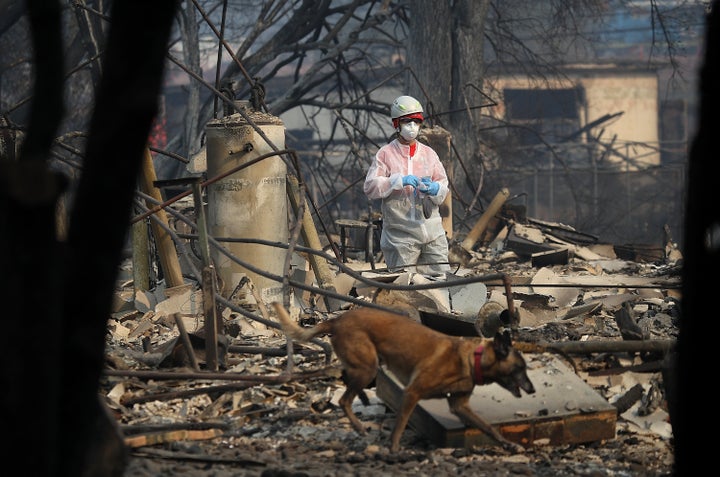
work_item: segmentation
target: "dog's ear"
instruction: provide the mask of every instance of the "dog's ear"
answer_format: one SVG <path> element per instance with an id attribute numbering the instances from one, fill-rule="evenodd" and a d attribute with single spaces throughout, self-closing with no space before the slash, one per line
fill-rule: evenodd
<path id="1" fill-rule="evenodd" d="M 511 324 L 511 318 L 510 313 L 508 309 L 503 309 L 499 316 L 500 320 L 504 326 L 510 326 Z"/>
<path id="2" fill-rule="evenodd" d="M 516 309 L 514 310 L 514 314 L 511 315 L 510 311 L 508 309 L 504 309 L 501 313 L 499 318 L 502 323 L 505 327 L 510 327 L 514 323 L 519 323 L 520 319 L 519 315 L 519 311 Z"/>
<path id="3" fill-rule="evenodd" d="M 496 355 L 502 359 L 508 356 L 510 352 L 510 348 L 512 344 L 510 333 L 506 329 L 503 333 L 498 332 L 496 333 L 493 342 L 493 348 Z"/>

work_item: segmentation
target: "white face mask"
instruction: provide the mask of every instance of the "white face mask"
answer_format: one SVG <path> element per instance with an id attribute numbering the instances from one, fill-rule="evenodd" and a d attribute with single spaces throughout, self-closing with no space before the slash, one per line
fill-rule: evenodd
<path id="1" fill-rule="evenodd" d="M 408 141 L 414 140 L 417 136 L 419 131 L 420 125 L 414 122 L 408 122 L 400 125 L 400 136 L 404 139 Z"/>

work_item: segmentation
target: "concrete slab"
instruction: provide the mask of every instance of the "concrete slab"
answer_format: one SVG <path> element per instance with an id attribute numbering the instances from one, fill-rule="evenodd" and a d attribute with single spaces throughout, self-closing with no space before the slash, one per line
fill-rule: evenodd
<path id="1" fill-rule="evenodd" d="M 529 369 L 528 374 L 536 389 L 536 393 L 516 398 L 497 384 L 492 384 L 476 387 L 470 401 L 471 407 L 482 417 L 495 427 L 509 440 L 527 447 L 539 442 L 551 445 L 582 443 L 614 438 L 617 415 L 616 409 L 578 376 L 565 364 L 556 357 L 546 354 L 525 354 Z M 465 427 L 458 418 L 450 413 L 445 399 L 428 399 L 420 402 L 411 416 L 409 426 L 439 447 L 470 447 L 474 445 L 493 445 L 494 441 L 479 430 Z M 377 375 L 376 392 L 395 413 L 399 408 L 402 398 L 402 387 L 390 372 L 384 369 Z"/>
<path id="2" fill-rule="evenodd" d="M 449 286 L 449 291 L 451 307 L 452 312 L 467 318 L 476 319 L 479 309 L 487 302 L 487 286 L 481 282 L 475 282 L 458 286 Z M 454 279 L 461 278 L 448 274 L 447 280 L 450 284 Z"/>
<path id="3" fill-rule="evenodd" d="M 444 312 L 450 312 L 451 310 L 450 297 L 448 289 L 443 287 L 444 288 L 438 288 L 423 290 L 417 290 L 415 293 L 425 296 L 434 302 L 438 310 Z M 398 278 L 395 283 L 406 285 L 422 285 L 430 283 L 437 283 L 441 280 L 432 279 L 418 273 L 409 274 L 407 282 L 401 283 L 402 276 Z M 443 279 L 442 283 L 445 283 Z"/>
<path id="4" fill-rule="evenodd" d="M 533 276 L 531 282 L 533 294 L 537 294 L 546 296 L 553 297 L 551 305 L 554 308 L 563 308 L 577 302 L 577 298 L 580 292 L 580 288 L 574 288 L 568 287 L 564 288 L 550 287 L 542 287 L 543 284 L 560 284 L 571 283 L 564 277 L 558 275 L 551 268 L 542 268 Z"/>

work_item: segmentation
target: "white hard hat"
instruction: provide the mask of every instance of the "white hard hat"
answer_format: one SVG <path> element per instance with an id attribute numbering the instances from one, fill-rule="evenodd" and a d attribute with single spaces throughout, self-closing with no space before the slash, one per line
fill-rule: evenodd
<path id="1" fill-rule="evenodd" d="M 423 109 L 419 101 L 413 97 L 404 95 L 405 96 L 400 96 L 394 100 L 391 106 L 391 119 L 395 119 L 412 114 L 419 113 L 422 118 Z"/>

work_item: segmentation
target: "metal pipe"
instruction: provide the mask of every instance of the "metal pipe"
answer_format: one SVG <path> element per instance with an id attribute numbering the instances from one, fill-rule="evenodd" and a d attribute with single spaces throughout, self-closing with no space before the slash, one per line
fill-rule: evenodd
<path id="1" fill-rule="evenodd" d="M 320 377 L 326 376 L 334 368 L 330 367 L 326 367 L 318 370 L 308 372 L 276 375 L 257 375 L 226 373 L 208 372 L 168 372 L 141 370 L 116 370 L 108 369 L 104 370 L 104 374 L 108 376 L 131 377 L 146 379 L 164 379 L 169 380 L 186 379 L 195 380 L 199 379 L 204 380 L 214 380 L 243 381 L 261 383 L 282 383 L 304 379 Z"/>

